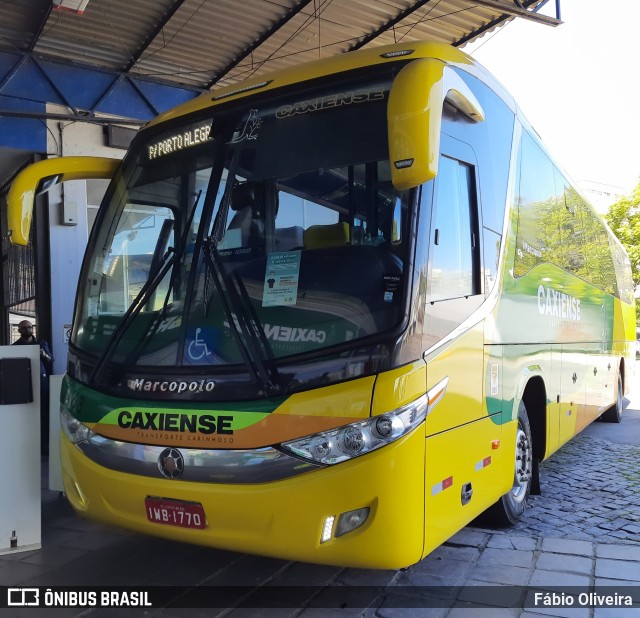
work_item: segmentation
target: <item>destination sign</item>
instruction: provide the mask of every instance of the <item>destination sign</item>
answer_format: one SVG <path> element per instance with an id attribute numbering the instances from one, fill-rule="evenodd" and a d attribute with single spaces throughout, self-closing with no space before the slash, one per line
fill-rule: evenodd
<path id="1" fill-rule="evenodd" d="M 149 160 L 153 160 L 163 156 L 169 155 L 206 142 L 211 141 L 211 122 L 195 126 L 175 133 L 147 146 Z"/>

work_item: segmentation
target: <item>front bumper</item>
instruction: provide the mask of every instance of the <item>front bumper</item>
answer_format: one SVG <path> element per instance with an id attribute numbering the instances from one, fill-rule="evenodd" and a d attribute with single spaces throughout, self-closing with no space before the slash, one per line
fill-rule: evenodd
<path id="1" fill-rule="evenodd" d="M 61 454 L 65 492 L 75 510 L 92 518 L 136 531 L 194 544 L 285 559 L 335 565 L 368 568 L 401 568 L 422 559 L 424 546 L 425 466 L 425 434 L 423 424 L 407 436 L 383 448 L 347 462 L 314 470 L 289 478 L 262 483 L 208 483 L 148 477 L 109 469 L 92 461 L 61 434 Z M 208 526 L 202 531 L 148 522 L 144 500 L 148 496 L 202 503 Z M 370 514 L 364 525 L 343 536 L 320 543 L 325 518 L 369 506 Z"/>

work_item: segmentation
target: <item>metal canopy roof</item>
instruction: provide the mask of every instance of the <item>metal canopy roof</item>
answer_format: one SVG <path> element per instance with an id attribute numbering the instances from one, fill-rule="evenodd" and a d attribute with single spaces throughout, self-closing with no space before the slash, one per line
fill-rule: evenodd
<path id="1" fill-rule="evenodd" d="M 164 83 L 207 89 L 217 85 L 228 85 L 253 75 L 368 46 L 421 39 L 428 39 L 460 46 L 518 16 L 553 25 L 561 24 L 556 0 L 556 19 L 534 13 L 549 0 L 276 0 L 87 0 L 19 0 L 0 3 L 0 49 L 137 76 Z M 82 12 L 61 8 L 59 4 L 85 8 Z"/>

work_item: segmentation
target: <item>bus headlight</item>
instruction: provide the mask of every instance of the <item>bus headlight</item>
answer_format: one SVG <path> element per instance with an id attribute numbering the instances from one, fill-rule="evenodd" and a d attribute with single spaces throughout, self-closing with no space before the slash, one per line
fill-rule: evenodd
<path id="1" fill-rule="evenodd" d="M 427 393 L 412 402 L 393 411 L 372 418 L 347 425 L 343 427 L 290 441 L 281 444 L 282 448 L 298 456 L 318 463 L 332 465 L 370 452 L 391 443 L 410 432 L 424 420 L 427 414 L 429 401 Z"/>
<path id="2" fill-rule="evenodd" d="M 61 428 L 68 439 L 75 444 L 80 442 L 89 440 L 92 435 L 95 433 L 85 425 L 79 421 L 72 415 L 68 411 L 63 404 L 60 409 Z"/>

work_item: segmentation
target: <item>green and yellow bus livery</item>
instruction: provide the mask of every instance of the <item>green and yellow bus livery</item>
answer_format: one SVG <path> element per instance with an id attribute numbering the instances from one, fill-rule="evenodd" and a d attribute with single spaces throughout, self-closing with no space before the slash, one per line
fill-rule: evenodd
<path id="1" fill-rule="evenodd" d="M 97 177 L 113 178 L 90 237 L 80 279 L 61 406 L 61 448 L 65 493 L 78 512 L 102 521 L 185 542 L 302 561 L 376 568 L 396 568 L 414 564 L 482 512 L 503 525 L 518 521 L 539 481 L 538 464 L 597 417 L 619 422 L 634 369 L 635 321 L 629 260 L 622 247 L 550 157 L 510 97 L 483 68 L 459 50 L 438 43 L 410 43 L 350 53 L 206 93 L 149 123 L 140 131 L 121 166 L 107 159 L 60 158 L 29 167 L 16 179 L 8 199 L 13 242 L 27 243 L 33 197 L 42 181 Z"/>

